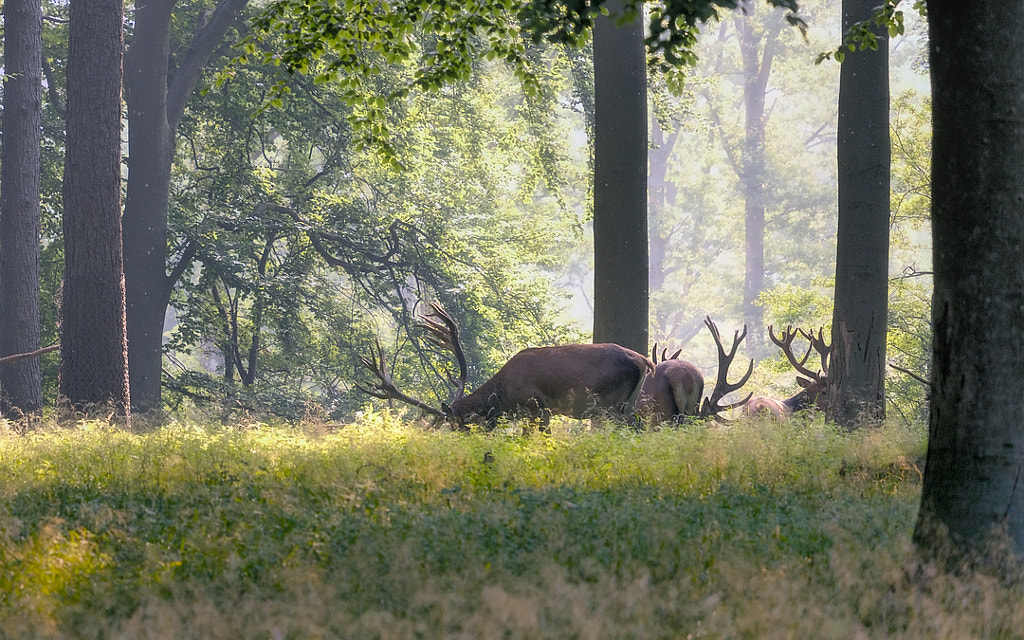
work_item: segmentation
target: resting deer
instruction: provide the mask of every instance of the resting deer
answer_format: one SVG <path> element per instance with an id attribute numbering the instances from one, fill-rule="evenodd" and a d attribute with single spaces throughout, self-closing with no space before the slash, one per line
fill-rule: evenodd
<path id="1" fill-rule="evenodd" d="M 652 360 L 655 364 L 654 374 L 644 382 L 639 408 L 641 414 L 650 417 L 655 421 L 677 421 L 686 416 L 716 417 L 720 413 L 745 403 L 750 396 L 740 402 L 727 405 L 720 405 L 721 399 L 726 395 L 741 388 L 749 378 L 753 370 L 753 360 L 751 360 L 748 370 L 738 383 L 727 383 L 727 373 L 739 345 L 746 336 L 746 325 L 741 334 L 736 332 L 732 349 L 726 355 L 717 326 L 708 315 L 705 321 L 717 345 L 719 357 L 718 374 L 715 387 L 710 397 L 702 403 L 704 384 L 703 374 L 693 363 L 678 359 L 682 349 L 675 352 L 671 357 L 667 357 L 667 349 L 663 350 L 659 362 L 656 343 L 652 350 Z"/>
<path id="2" fill-rule="evenodd" d="M 482 424 L 493 430 L 501 416 L 528 418 L 546 428 L 553 414 L 581 418 L 603 411 L 625 417 L 631 417 L 645 378 L 654 371 L 654 363 L 644 355 L 615 344 L 578 344 L 524 349 L 516 354 L 490 379 L 469 395 L 465 394 L 467 367 L 456 324 L 440 305 L 432 303 L 432 312 L 423 316 L 419 326 L 427 330 L 429 342 L 453 352 L 459 365 L 460 373 L 452 400 L 435 408 L 398 390 L 386 368 L 384 355 L 379 343 L 370 358 L 360 357 L 361 362 L 380 380 L 367 388 L 357 386 L 363 391 L 380 399 L 396 399 L 417 407 L 438 419 L 449 421 L 461 428 L 468 424 Z"/>
<path id="3" fill-rule="evenodd" d="M 749 415 L 767 414 L 777 420 L 784 420 L 797 411 L 812 407 L 822 410 L 826 409 L 829 359 L 832 347 L 825 342 L 822 328 L 816 334 L 800 329 L 794 332 L 789 326 L 779 338 L 774 333 L 773 328 L 769 325 L 769 334 L 772 341 L 781 348 L 785 356 L 796 371 L 806 377 L 796 377 L 801 390 L 792 396 L 781 400 L 762 396 L 752 398 L 746 405 L 743 412 Z M 792 342 L 798 333 L 809 341 L 808 351 L 799 361 L 792 350 Z M 812 351 L 816 351 L 820 356 L 821 370 L 814 371 L 805 365 Z"/>

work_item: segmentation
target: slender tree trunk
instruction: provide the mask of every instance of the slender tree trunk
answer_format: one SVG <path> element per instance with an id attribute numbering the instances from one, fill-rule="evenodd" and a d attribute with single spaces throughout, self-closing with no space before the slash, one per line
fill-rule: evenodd
<path id="1" fill-rule="evenodd" d="M 137 411 L 145 412 L 160 408 L 163 334 L 164 321 L 174 281 L 167 268 L 167 219 L 171 169 L 174 156 L 177 126 L 206 62 L 248 0 L 222 0 L 204 22 L 198 25 L 189 50 L 176 57 L 180 62 L 171 78 L 168 73 L 170 52 L 169 37 L 174 8 L 179 0 L 150 0 L 136 5 L 134 36 L 125 56 L 125 85 L 129 124 L 129 169 L 124 218 L 125 271 L 129 354 L 133 403 Z"/>
<path id="2" fill-rule="evenodd" d="M 831 360 L 829 367 L 829 411 L 835 422 L 847 427 L 855 427 L 863 417 L 875 421 L 885 418 L 884 387 L 888 290 L 889 203 L 890 165 L 888 62 L 887 39 L 881 34 L 878 49 L 850 52 L 841 65 L 837 152 L 839 178 L 837 249 Z M 843 0 L 843 24 L 844 32 L 854 23 L 869 18 L 877 6 L 876 0 Z"/>
<path id="3" fill-rule="evenodd" d="M 134 409 L 141 413 L 160 407 L 163 324 L 170 293 L 166 271 L 167 237 L 167 217 L 170 179 L 174 150 L 174 131 L 168 120 L 167 101 L 170 16 L 176 0 L 151 0 L 136 5 L 134 34 L 125 56 L 125 93 L 129 124 L 128 178 L 123 226 L 125 253 L 125 275 L 130 376 Z"/>
<path id="4" fill-rule="evenodd" d="M 594 205 L 595 280 L 594 285 L 594 342 L 613 342 L 645 354 L 648 347 L 648 286 L 647 161 L 647 111 L 646 62 L 642 23 L 638 17 L 621 27 L 614 16 L 598 16 L 594 29 L 595 132 Z M 622 7 L 620 3 L 612 2 L 612 14 Z"/>
<path id="5" fill-rule="evenodd" d="M 766 128 L 765 96 L 775 54 L 775 49 L 782 26 L 782 17 L 775 12 L 768 18 L 764 35 L 756 34 L 752 23 L 753 3 L 744 2 L 744 14 L 736 17 L 744 76 L 745 135 L 741 165 L 738 170 L 743 190 L 745 219 L 745 272 L 743 302 L 744 323 L 749 327 L 748 349 L 756 355 L 765 352 L 763 310 L 756 302 L 764 288 L 766 219 L 765 186 L 767 167 L 765 142 Z"/>
<path id="6" fill-rule="evenodd" d="M 669 211 L 675 204 L 675 187 L 666 179 L 672 150 L 678 137 L 678 130 L 666 135 L 656 118 L 652 118 L 652 147 L 648 152 L 649 173 L 648 182 L 648 190 L 650 235 L 649 246 L 649 288 L 651 294 L 662 290 L 666 279 L 670 272 L 666 262 L 670 241 L 668 217 Z"/>
<path id="7" fill-rule="evenodd" d="M 62 303 L 60 392 L 77 408 L 86 410 L 95 405 L 114 405 L 127 422 L 129 410 L 124 284 L 121 245 L 121 85 L 123 42 L 123 0 L 73 0 L 70 5 L 69 47 L 67 73 L 67 107 L 63 226 L 65 245 L 65 267 Z"/>
<path id="8" fill-rule="evenodd" d="M 39 348 L 40 336 L 39 296 L 40 292 L 40 168 L 42 77 L 41 36 L 42 11 L 38 0 L 7 0 L 3 6 L 4 27 L 3 129 L 0 186 L 0 356 L 32 352 Z M 0 408 L 5 413 L 15 410 L 25 413 L 36 413 L 42 408 L 42 383 L 38 358 L 30 358 L 0 367 Z"/>
<path id="9" fill-rule="evenodd" d="M 932 217 L 934 274 L 933 321 L 934 360 L 928 448 L 920 514 L 914 538 L 925 549 L 934 544 L 936 527 L 946 527 L 955 541 L 970 551 L 983 549 L 994 527 L 1003 527 L 1019 554 L 1024 552 L 1024 383 L 1020 373 L 1024 343 L 1024 289 L 1022 204 L 1024 155 L 1024 4 L 985 0 L 971 3 L 932 0 L 928 3 L 933 104 Z"/>

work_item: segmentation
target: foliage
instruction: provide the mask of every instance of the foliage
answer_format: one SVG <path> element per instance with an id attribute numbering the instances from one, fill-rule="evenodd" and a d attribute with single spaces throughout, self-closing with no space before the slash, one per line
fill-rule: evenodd
<path id="1" fill-rule="evenodd" d="M 289 74 L 306 74 L 319 84 L 328 83 L 338 86 L 352 110 L 348 117 L 360 145 L 371 144 L 392 165 L 401 165 L 388 124 L 392 106 L 414 92 L 439 90 L 443 86 L 469 79 L 481 61 L 504 61 L 520 81 L 528 96 L 539 92 L 538 74 L 544 68 L 528 55 L 528 43 L 547 42 L 577 48 L 588 41 L 595 14 L 609 11 L 601 2 L 566 2 L 554 0 L 478 0 L 456 3 L 445 0 L 403 0 L 381 3 L 358 0 L 274 0 L 253 23 L 253 30 L 243 43 L 243 53 L 234 60 L 236 65 L 245 65 L 251 58 L 281 66 Z M 700 23 L 717 19 L 721 10 L 734 10 L 742 3 L 737 0 L 688 0 L 658 3 L 649 10 L 647 43 L 652 68 L 665 69 L 696 62 L 694 51 Z M 369 79 L 395 72 L 403 69 L 401 81 L 383 96 Z M 272 86 L 265 106 L 280 107 L 291 88 L 283 79 Z M 787 8 L 789 23 L 803 27 L 795 0 L 768 0 L 771 5 Z M 644 3 L 632 0 L 623 3 L 620 17 L 626 18 L 641 11 Z M 234 74 L 234 64 L 219 77 L 221 81 Z"/>
<path id="2" fill-rule="evenodd" d="M 930 379 L 932 342 L 931 309 L 932 282 L 930 217 L 931 211 L 931 140 L 930 101 L 920 99 L 914 91 L 908 91 L 894 97 L 892 118 L 892 148 L 891 263 L 895 271 L 890 280 L 888 353 L 890 364 L 914 375 L 890 375 L 888 382 L 888 395 L 892 406 L 902 414 L 924 419 L 927 415 L 928 386 L 921 381 Z"/>
<path id="3" fill-rule="evenodd" d="M 94 421 L 0 437 L 0 624 L 10 637 L 493 637 L 673 637 L 681 632 L 706 637 L 762 636 L 935 638 L 1015 636 L 1021 622 L 1019 578 L 997 583 L 979 572 L 942 576 L 913 557 L 909 540 L 919 494 L 925 428 L 892 425 L 845 435 L 813 418 L 775 426 L 757 422 L 646 432 L 583 429 L 576 421 L 558 422 L 551 438 L 425 432 L 380 413 L 333 431 L 313 423 L 292 426 L 245 423 L 228 428 L 184 421 L 134 435 Z"/>
<path id="4" fill-rule="evenodd" d="M 879 45 L 877 32 L 886 32 L 889 38 L 894 38 L 905 33 L 904 11 L 898 7 L 903 0 L 886 0 L 883 4 L 877 8 L 870 18 L 852 24 L 843 37 L 843 41 L 840 46 L 832 50 L 820 53 L 815 61 L 817 65 L 825 60 L 833 59 L 837 62 L 842 63 L 847 52 L 853 52 L 859 50 L 877 50 Z M 914 0 L 912 9 L 924 17 L 927 13 L 926 0 Z"/>

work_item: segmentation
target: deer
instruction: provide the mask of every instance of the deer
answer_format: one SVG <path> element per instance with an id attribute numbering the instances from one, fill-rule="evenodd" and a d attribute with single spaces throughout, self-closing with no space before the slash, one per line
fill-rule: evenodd
<path id="1" fill-rule="evenodd" d="M 705 381 L 699 368 L 690 362 L 678 359 L 682 350 L 677 350 L 671 357 L 667 357 L 667 349 L 662 350 L 660 362 L 658 358 L 658 344 L 653 345 L 651 358 L 655 365 L 654 375 L 644 381 L 639 408 L 641 414 L 651 417 L 655 422 L 668 421 L 677 422 L 687 416 L 719 418 L 720 413 L 744 404 L 749 400 L 750 395 L 740 402 L 724 405 L 719 404 L 726 394 L 739 390 L 747 381 L 753 372 L 753 359 L 743 377 L 736 383 L 727 383 L 728 371 L 739 345 L 746 336 L 747 326 L 743 327 L 742 336 L 737 330 L 730 353 L 726 354 L 717 325 L 707 315 L 705 321 L 716 343 L 719 357 L 718 375 L 714 389 L 709 397 L 702 402 Z"/>
<path id="2" fill-rule="evenodd" d="M 387 369 L 384 355 L 378 340 L 369 358 L 360 356 L 360 362 L 379 380 L 368 387 L 356 385 L 360 390 L 380 399 L 395 399 L 418 408 L 438 421 L 453 423 L 460 430 L 477 423 L 493 431 L 501 417 L 526 418 L 532 423 L 539 423 L 542 431 L 548 431 L 551 415 L 564 415 L 575 418 L 589 417 L 603 411 L 628 419 L 633 415 L 635 404 L 647 376 L 654 373 L 655 365 L 647 356 L 615 344 L 576 344 L 528 348 L 518 352 L 502 366 L 496 374 L 471 393 L 465 394 L 467 366 L 456 323 L 440 304 L 431 303 L 432 312 L 421 316 L 417 326 L 427 330 L 427 342 L 452 352 L 459 366 L 459 378 L 452 378 L 455 389 L 451 400 L 437 408 L 399 391 Z"/>
<path id="3" fill-rule="evenodd" d="M 827 401 L 828 369 L 831 347 L 824 339 L 823 329 L 819 329 L 818 334 L 802 329 L 794 331 L 788 326 L 779 338 L 774 333 L 773 327 L 769 325 L 769 335 L 773 343 L 780 347 L 789 362 L 799 374 L 806 377 L 798 376 L 796 380 L 801 390 L 788 398 L 778 399 L 761 396 L 755 397 L 748 401 L 743 412 L 748 415 L 767 415 L 778 421 L 785 420 L 794 413 L 812 407 L 825 411 Z M 793 352 L 792 345 L 794 338 L 799 334 L 809 341 L 807 352 L 799 361 Z M 805 365 L 813 350 L 820 356 L 821 367 L 817 372 Z"/>

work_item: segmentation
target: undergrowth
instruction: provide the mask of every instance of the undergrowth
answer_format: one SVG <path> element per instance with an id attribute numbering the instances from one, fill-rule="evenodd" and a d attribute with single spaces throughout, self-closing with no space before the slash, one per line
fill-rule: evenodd
<path id="1" fill-rule="evenodd" d="M 341 427 L 246 424 L 228 428 L 182 421 L 134 434 L 97 421 L 0 434 L 0 638 L 1020 638 L 1022 587 L 981 575 L 938 572 L 914 560 L 910 538 L 918 506 L 925 441 L 924 427 L 899 424 L 844 434 L 819 419 L 689 426 L 641 432 L 569 421 L 555 422 L 552 436 L 430 431 L 381 413 Z"/>

